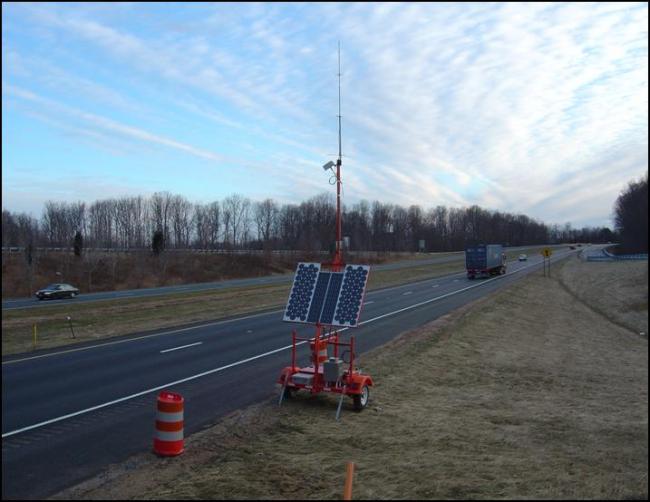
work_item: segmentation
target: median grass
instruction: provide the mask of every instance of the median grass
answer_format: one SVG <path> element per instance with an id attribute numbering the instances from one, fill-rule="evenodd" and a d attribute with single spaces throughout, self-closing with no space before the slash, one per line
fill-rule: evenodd
<path id="1" fill-rule="evenodd" d="M 190 293 L 179 293 L 141 298 L 131 298 L 84 303 L 73 300 L 66 301 L 64 305 L 46 305 L 32 308 L 2 311 L 2 354 L 7 355 L 54 348 L 126 335 L 208 321 L 275 308 L 282 309 L 285 305 L 292 285 L 288 282 L 280 285 L 246 287 Z M 415 255 L 408 262 L 408 267 L 396 270 L 371 270 L 368 289 L 373 290 L 442 276 L 464 270 L 464 253 L 441 253 L 434 256 L 457 256 L 455 260 L 446 263 L 431 265 L 418 264 L 421 259 L 430 259 L 433 255 Z M 525 250 L 509 252 L 509 259 L 515 259 L 520 252 L 534 253 L 540 248 L 531 248 Z"/>
<path id="2" fill-rule="evenodd" d="M 614 322 L 591 303 L 594 283 L 588 280 L 571 292 L 561 281 L 567 281 L 576 273 L 606 275 L 610 283 L 630 294 L 619 300 L 626 306 L 635 303 L 636 294 L 647 296 L 647 280 L 627 290 L 613 264 L 586 268 L 574 257 L 555 267 L 551 279 L 535 273 L 490 296 L 399 337 L 361 357 L 363 368 L 376 380 L 367 409 L 357 415 L 347 402 L 340 422 L 335 422 L 336 396 L 299 395 L 277 407 L 277 396 L 228 416 L 213 427 L 186 438 L 183 456 L 164 460 L 147 451 L 110 468 L 98 476 L 56 495 L 57 499 L 341 499 L 347 460 L 356 462 L 353 499 L 648 499 L 648 339 Z"/>
<path id="3" fill-rule="evenodd" d="M 180 325 L 213 320 L 275 308 L 282 309 L 286 304 L 291 286 L 290 278 L 285 284 L 266 286 L 243 287 L 203 292 L 179 293 L 152 297 L 119 299 L 84 303 L 71 300 L 62 305 L 46 305 L 32 308 L 3 311 L 2 324 L 2 354 L 6 355 L 51 348 L 159 329 L 176 327 Z M 368 287 L 371 290 L 439 276 L 462 270 L 462 257 L 458 261 L 437 265 L 417 265 L 415 260 L 412 266 L 399 270 L 371 271 Z M 33 333 L 34 324 L 37 332 L 35 344 Z"/>

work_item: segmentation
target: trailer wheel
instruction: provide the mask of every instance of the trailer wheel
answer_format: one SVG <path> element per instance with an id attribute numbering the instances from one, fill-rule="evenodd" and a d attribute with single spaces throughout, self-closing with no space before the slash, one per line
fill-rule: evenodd
<path id="1" fill-rule="evenodd" d="M 283 399 L 290 399 L 294 397 L 294 388 L 287 386 L 284 389 Z"/>
<path id="2" fill-rule="evenodd" d="M 364 409 L 367 405 L 369 398 L 369 389 L 367 385 L 364 385 L 362 388 L 361 394 L 353 395 L 354 410 L 358 412 Z"/>

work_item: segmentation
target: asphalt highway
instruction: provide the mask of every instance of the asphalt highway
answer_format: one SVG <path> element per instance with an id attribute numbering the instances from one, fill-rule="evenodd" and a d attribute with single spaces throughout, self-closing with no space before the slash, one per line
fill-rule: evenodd
<path id="1" fill-rule="evenodd" d="M 53 351 L 2 358 L 2 498 L 41 499 L 99 473 L 110 464 L 123 461 L 133 454 L 152 450 L 157 393 L 164 389 L 182 394 L 185 399 L 185 437 L 208 426 L 238 408 L 269 399 L 277 399 L 278 391 L 275 383 L 282 368 L 290 363 L 291 330 L 295 328 L 301 337 L 313 336 L 313 326 L 281 322 L 283 310 L 274 310 L 182 328 L 119 338 L 90 345 L 79 345 Z M 515 281 L 524 275 L 541 269 L 541 256 L 532 254 L 527 262 L 509 262 L 507 275 L 471 281 L 466 278 L 464 272 L 367 293 L 358 328 L 343 331 L 344 338 L 353 333 L 357 345 L 358 365 L 363 369 L 363 354 L 393 338 L 403 331 L 419 326 Z M 351 400 L 345 400 L 342 421 L 359 418 L 351 412 Z M 298 362 L 306 365 L 309 358 L 305 342 L 298 349 Z M 558 250 L 553 255 L 554 261 L 579 251 Z M 331 411 L 333 421 L 336 409 L 334 405 Z"/>
<path id="2" fill-rule="evenodd" d="M 294 272 L 287 274 L 241 279 L 228 280 L 213 282 L 189 284 L 151 288 L 93 293 L 86 293 L 82 291 L 80 296 L 73 299 L 65 299 L 41 301 L 35 298 L 26 298 L 8 299 L 2 301 L 2 310 L 9 310 L 49 306 L 65 306 L 72 302 L 80 303 L 130 298 L 137 298 L 179 293 L 185 293 L 243 287 L 288 283 L 293 280 Z M 445 253 L 441 256 L 433 254 L 431 258 L 403 261 L 373 266 L 373 270 L 390 270 L 435 264 L 439 264 L 462 260 L 464 251 L 451 254 Z M 531 246 L 511 247 L 504 249 L 511 251 L 530 248 Z M 565 248 L 567 245 L 552 245 L 548 246 Z M 465 264 L 459 263 L 459 270 Z"/>

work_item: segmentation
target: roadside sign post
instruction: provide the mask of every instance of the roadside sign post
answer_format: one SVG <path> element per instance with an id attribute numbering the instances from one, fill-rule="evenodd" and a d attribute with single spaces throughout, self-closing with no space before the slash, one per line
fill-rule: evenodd
<path id="1" fill-rule="evenodd" d="M 543 256 L 543 271 L 545 278 L 546 276 L 546 268 L 547 258 L 548 260 L 548 276 L 549 278 L 551 274 L 550 269 L 550 258 L 552 254 L 552 250 L 549 248 L 545 248 L 540 252 Z"/>
<path id="2" fill-rule="evenodd" d="M 73 338 L 76 339 L 72 325 L 71 321 L 71 317 L 69 316 L 67 316 L 67 319 L 69 323 L 70 328 L 72 335 Z"/>

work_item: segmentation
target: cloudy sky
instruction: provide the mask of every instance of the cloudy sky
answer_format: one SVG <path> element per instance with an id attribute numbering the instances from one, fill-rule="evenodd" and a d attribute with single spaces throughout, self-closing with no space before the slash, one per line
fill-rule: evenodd
<path id="1" fill-rule="evenodd" d="M 260 3 L 141 3 L 2 4 L 2 207 L 40 217 L 44 201 L 88 201 L 168 190 L 195 202 L 211 202 L 237 192 L 258 201 L 269 196 L 281 203 L 302 201 L 333 188 L 321 166 L 337 154 L 337 43 L 341 43 L 344 202 L 349 205 L 364 199 L 424 207 L 478 205 L 488 209 L 527 214 L 549 224 L 570 222 L 574 227 L 611 225 L 612 206 L 621 189 L 644 174 L 648 165 L 648 3 Z"/>

